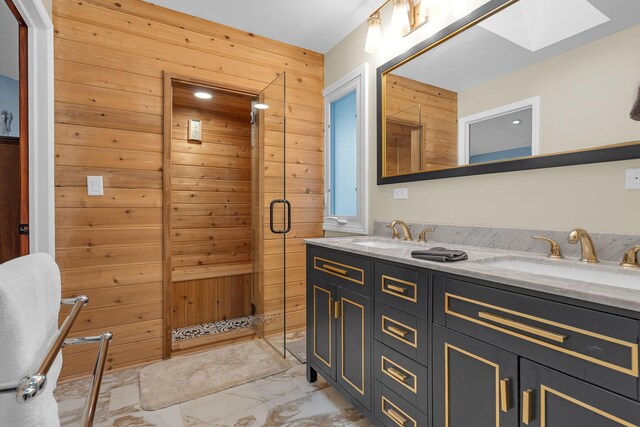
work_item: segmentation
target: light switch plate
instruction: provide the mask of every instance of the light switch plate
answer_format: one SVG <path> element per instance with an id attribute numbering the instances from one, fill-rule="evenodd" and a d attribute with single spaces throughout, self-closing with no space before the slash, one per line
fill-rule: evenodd
<path id="1" fill-rule="evenodd" d="M 403 199 L 408 199 L 408 188 L 396 188 L 395 187 L 393 196 L 395 200 Z"/>
<path id="2" fill-rule="evenodd" d="M 632 169 L 627 169 L 625 176 L 625 189 L 640 189 L 640 168 L 636 168 Z"/>
<path id="3" fill-rule="evenodd" d="M 103 185 L 103 176 L 87 176 L 87 194 L 90 196 L 104 196 Z"/>

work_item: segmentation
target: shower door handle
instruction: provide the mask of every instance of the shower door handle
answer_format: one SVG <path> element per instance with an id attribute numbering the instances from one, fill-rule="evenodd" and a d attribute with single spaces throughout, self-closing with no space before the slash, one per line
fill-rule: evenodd
<path id="1" fill-rule="evenodd" d="M 291 204 L 288 200 L 284 199 L 276 199 L 271 201 L 270 206 L 270 229 L 272 233 L 277 234 L 284 234 L 288 233 L 291 229 Z M 274 206 L 281 203 L 285 204 L 287 208 L 286 228 L 282 230 L 276 230 L 274 227 Z"/>

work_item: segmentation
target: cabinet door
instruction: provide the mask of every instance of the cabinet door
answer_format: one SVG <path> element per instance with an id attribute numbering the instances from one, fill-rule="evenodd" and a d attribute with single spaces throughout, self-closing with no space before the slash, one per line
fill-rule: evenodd
<path id="1" fill-rule="evenodd" d="M 516 355 L 444 328 L 434 326 L 433 337 L 433 364 L 434 426 L 443 427 L 505 427 L 518 425 L 518 405 L 516 400 L 518 389 L 518 360 Z"/>
<path id="2" fill-rule="evenodd" d="M 336 336 L 334 314 L 334 306 L 336 293 L 334 285 L 325 282 L 309 276 L 308 278 L 307 307 L 307 332 L 309 339 L 307 341 L 307 353 L 310 360 L 321 370 L 335 380 L 336 376 Z"/>
<path id="3" fill-rule="evenodd" d="M 640 423 L 640 403 L 631 400 L 527 360 L 522 358 L 520 366 L 521 426 L 525 427 L 637 427 Z"/>
<path id="4" fill-rule="evenodd" d="M 341 385 L 367 409 L 371 408 L 372 385 L 371 364 L 371 345 L 372 341 L 371 326 L 371 300 L 360 295 L 338 287 L 338 299 L 339 303 L 337 355 L 338 368 L 337 373 L 337 382 Z"/>

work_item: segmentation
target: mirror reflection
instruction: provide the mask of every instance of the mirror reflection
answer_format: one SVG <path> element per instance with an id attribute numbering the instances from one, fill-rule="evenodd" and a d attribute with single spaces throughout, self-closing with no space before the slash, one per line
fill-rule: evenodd
<path id="1" fill-rule="evenodd" d="M 640 119 L 630 111 L 637 100 L 640 81 L 640 3 L 636 0 L 564 0 L 561 4 L 553 0 L 522 0 L 384 74 L 383 87 L 383 176 L 392 176 L 445 169 L 474 164 L 592 149 L 599 147 L 640 143 Z"/>

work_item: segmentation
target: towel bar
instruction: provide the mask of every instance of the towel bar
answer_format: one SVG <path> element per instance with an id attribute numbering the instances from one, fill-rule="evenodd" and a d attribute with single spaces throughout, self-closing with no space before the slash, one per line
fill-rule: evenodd
<path id="1" fill-rule="evenodd" d="M 7 387 L 0 386 L 0 395 L 15 394 L 19 403 L 26 403 L 36 397 L 45 389 L 47 381 L 47 375 L 61 349 L 66 346 L 83 344 L 100 343 L 96 362 L 90 384 L 88 396 L 84 409 L 81 423 L 82 427 L 88 427 L 92 425 L 94 416 L 109 346 L 112 336 L 111 332 L 106 332 L 98 336 L 67 338 L 70 331 L 81 310 L 89 301 L 87 296 L 82 295 L 74 298 L 62 299 L 60 305 L 74 305 L 58 331 L 56 337 L 36 372 L 21 379 L 16 385 Z"/>

